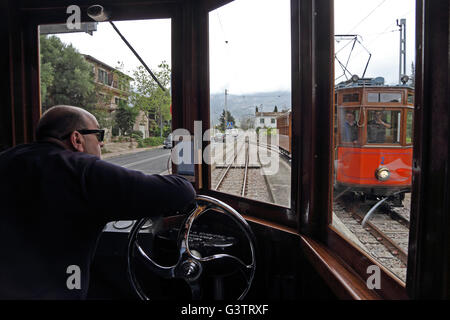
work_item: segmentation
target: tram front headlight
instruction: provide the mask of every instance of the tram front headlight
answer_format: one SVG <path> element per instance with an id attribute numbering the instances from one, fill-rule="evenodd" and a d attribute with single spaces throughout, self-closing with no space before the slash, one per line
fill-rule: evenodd
<path id="1" fill-rule="evenodd" d="M 377 169 L 375 173 L 376 178 L 380 181 L 386 181 L 388 180 L 390 176 L 390 172 L 389 169 L 384 167 L 381 167 Z"/>

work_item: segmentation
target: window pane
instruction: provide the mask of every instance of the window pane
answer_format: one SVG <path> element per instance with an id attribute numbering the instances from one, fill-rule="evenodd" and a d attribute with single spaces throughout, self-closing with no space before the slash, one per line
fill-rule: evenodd
<path id="1" fill-rule="evenodd" d="M 379 97 L 379 93 L 368 93 L 367 100 L 368 98 L 368 102 L 375 102 L 375 103 L 380 101 Z"/>
<path id="2" fill-rule="evenodd" d="M 358 93 L 354 93 L 352 94 L 344 94 L 343 96 L 343 100 L 344 104 L 346 102 L 359 102 L 359 95 Z"/>
<path id="3" fill-rule="evenodd" d="M 84 24 L 80 30 L 68 30 L 65 24 L 40 26 L 40 43 L 41 107 L 43 113 L 54 105 L 63 104 L 84 108 L 97 118 L 100 128 L 105 130 L 104 145 L 101 156 L 105 160 L 130 169 L 141 171 L 148 174 L 166 174 L 171 172 L 170 149 L 171 143 L 163 143 L 171 131 L 170 95 L 171 19 L 157 20 L 126 21 L 116 22 L 117 27 L 167 89 L 165 94 L 161 94 L 156 83 L 108 22 Z M 83 31 L 89 29 L 90 34 Z"/>
<path id="4" fill-rule="evenodd" d="M 367 143 L 378 143 L 376 144 L 385 143 L 400 143 L 401 115 L 401 111 L 380 111 L 368 110 L 367 137 Z"/>
<path id="5" fill-rule="evenodd" d="M 413 111 L 407 111 L 406 131 L 406 142 L 407 144 L 411 144 L 413 139 Z"/>
<path id="6" fill-rule="evenodd" d="M 340 109 L 339 120 L 340 125 L 339 126 L 341 129 L 340 133 L 341 139 L 341 143 L 350 143 L 355 144 L 359 143 L 359 138 L 360 136 L 358 122 L 361 120 L 360 115 L 360 111 L 356 109 L 344 108 Z"/>
<path id="7" fill-rule="evenodd" d="M 333 145 L 334 164 L 330 182 L 333 186 L 332 225 L 343 237 L 357 246 L 379 264 L 384 266 L 402 281 L 406 281 L 412 177 L 413 129 L 414 70 L 415 46 L 415 0 L 410 0 L 373 2 L 356 0 L 335 0 L 335 82 L 336 106 L 330 106 L 335 113 Z M 399 73 L 399 64 L 400 30 L 406 30 L 406 64 Z M 410 80 L 406 83 L 401 83 L 402 74 L 410 75 Z M 352 95 L 357 93 L 364 98 L 353 102 Z"/>
<path id="8" fill-rule="evenodd" d="M 402 97 L 401 93 L 381 93 L 380 96 L 380 102 L 401 102 L 401 97 Z"/>
<path id="9" fill-rule="evenodd" d="M 412 104 L 413 106 L 414 102 L 414 94 L 409 92 L 408 93 L 408 104 Z"/>
<path id="10" fill-rule="evenodd" d="M 211 156 L 211 189 L 243 197 L 284 206 L 290 208 L 291 167 L 290 163 L 291 117 L 291 75 L 290 0 L 236 0 L 209 13 L 210 72 Z"/>

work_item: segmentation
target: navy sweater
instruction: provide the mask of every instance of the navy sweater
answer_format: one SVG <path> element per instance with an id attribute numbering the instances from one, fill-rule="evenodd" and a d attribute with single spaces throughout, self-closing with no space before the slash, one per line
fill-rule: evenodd
<path id="1" fill-rule="evenodd" d="M 67 150 L 49 141 L 16 146 L 0 154 L 0 299 L 84 299 L 87 294 L 89 279 L 89 270 L 99 235 L 107 222 L 117 220 L 129 220 L 152 216 L 173 214 L 193 202 L 196 193 L 190 182 L 179 176 L 146 175 L 140 172 L 127 169 L 101 160 L 95 156 Z M 66 269 L 72 265 L 79 266 L 81 271 L 81 290 L 69 290 L 66 283 L 69 276 Z"/>

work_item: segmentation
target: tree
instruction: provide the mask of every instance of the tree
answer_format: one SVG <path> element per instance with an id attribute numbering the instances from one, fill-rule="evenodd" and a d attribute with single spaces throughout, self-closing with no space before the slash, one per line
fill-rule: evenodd
<path id="1" fill-rule="evenodd" d="M 40 39 L 41 80 L 41 89 L 42 105 L 43 111 L 54 105 L 62 104 L 78 106 L 87 109 L 94 109 L 96 101 L 94 78 L 92 67 L 76 49 L 71 45 L 64 44 L 58 37 L 54 36 L 49 37 L 42 35 Z"/>
<path id="2" fill-rule="evenodd" d="M 410 81 L 412 86 L 414 87 L 415 85 L 415 65 L 413 61 L 411 64 L 411 72 Z"/>
<path id="3" fill-rule="evenodd" d="M 255 119 L 254 115 L 250 115 L 252 114 L 248 115 L 245 115 L 241 116 L 240 121 L 240 128 L 244 130 L 248 130 L 249 129 L 254 128 L 254 123 Z"/>
<path id="4" fill-rule="evenodd" d="M 225 110 L 224 109 L 221 115 L 220 114 L 218 129 L 224 132 L 227 127 L 227 123 L 231 122 L 234 124 L 235 124 L 235 120 L 233 116 L 231 115 L 230 111 L 227 110 L 225 114 Z"/>
<path id="5" fill-rule="evenodd" d="M 274 111 L 275 113 L 278 112 L 278 109 L 276 105 L 275 105 L 273 113 Z"/>
<path id="6" fill-rule="evenodd" d="M 150 131 L 154 133 L 159 130 L 159 136 L 163 136 L 165 123 L 167 123 L 171 120 L 170 105 L 171 101 L 170 88 L 170 81 L 171 71 L 168 64 L 164 61 L 158 66 L 157 71 L 153 73 L 166 90 L 164 92 L 143 66 L 138 67 L 133 74 L 135 82 L 131 97 L 131 102 L 141 110 L 145 112 L 152 127 Z"/>
<path id="7" fill-rule="evenodd" d="M 119 103 L 118 108 L 115 113 L 115 121 L 117 126 L 120 130 L 123 135 L 127 135 L 131 136 L 133 129 L 134 124 L 139 111 L 137 107 L 132 107 L 128 106 L 126 101 L 120 99 Z"/>

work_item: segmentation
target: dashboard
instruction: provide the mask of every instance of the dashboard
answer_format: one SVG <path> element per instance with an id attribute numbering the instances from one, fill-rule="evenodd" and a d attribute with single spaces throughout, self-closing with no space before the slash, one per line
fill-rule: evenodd
<path id="1" fill-rule="evenodd" d="M 90 292 L 93 299 L 101 298 L 136 299 L 127 277 L 127 250 L 129 234 L 136 221 L 132 220 L 113 221 L 106 224 L 99 239 L 91 273 Z M 237 229 L 235 225 L 220 215 L 210 217 L 206 215 L 193 224 L 189 234 L 188 246 L 192 254 L 200 258 L 220 254 L 230 254 L 246 260 L 245 256 L 250 257 L 250 249 L 243 245 L 246 241 Z M 159 265 L 170 266 L 176 264 L 179 256 L 179 249 L 176 245 L 182 220 L 168 222 L 161 220 L 154 220 L 148 219 L 140 231 L 138 237 L 138 243 Z M 220 259 L 216 262 L 208 264 L 203 278 L 204 287 L 212 295 L 219 298 L 226 295 L 227 290 L 224 285 L 225 280 L 229 285 L 232 281 L 241 282 L 238 269 L 230 261 Z M 182 281 L 160 279 L 144 266 L 138 266 L 138 272 L 143 285 L 154 291 L 151 295 L 163 299 L 173 299 L 173 293 L 176 292 L 176 298 L 187 298 L 191 292 L 183 286 Z"/>

